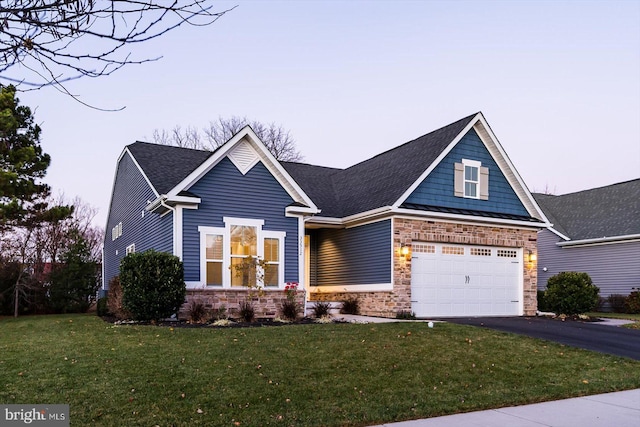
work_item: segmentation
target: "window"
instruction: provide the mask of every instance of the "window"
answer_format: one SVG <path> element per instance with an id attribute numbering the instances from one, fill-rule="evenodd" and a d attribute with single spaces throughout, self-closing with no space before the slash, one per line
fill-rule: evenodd
<path id="1" fill-rule="evenodd" d="M 455 247 L 443 246 L 442 249 L 442 254 L 451 255 L 464 255 L 464 247 Z"/>
<path id="2" fill-rule="evenodd" d="M 497 255 L 498 257 L 515 258 L 517 257 L 517 251 L 515 250 L 508 250 L 498 249 L 497 251 Z"/>
<path id="3" fill-rule="evenodd" d="M 257 228 L 253 226 L 235 225 L 231 225 L 230 229 L 231 261 L 231 286 L 242 286 L 247 285 L 252 286 L 256 286 L 256 262 L 258 251 Z"/>
<path id="4" fill-rule="evenodd" d="M 481 162 L 474 160 L 462 159 L 462 163 L 454 163 L 454 196 L 459 197 L 484 200 L 488 200 L 489 194 L 489 168 L 483 167 Z"/>
<path id="5" fill-rule="evenodd" d="M 277 231 L 262 230 L 264 221 L 258 220 L 224 217 L 225 228 L 199 226 L 201 250 L 201 281 L 208 286 L 236 287 L 249 286 L 256 286 L 279 287 L 284 286 L 284 244 L 286 233 Z"/>
<path id="6" fill-rule="evenodd" d="M 474 198 L 478 198 L 479 172 L 479 164 L 469 164 L 469 161 L 465 162 L 463 159 L 464 169 L 464 197 Z"/>
<path id="7" fill-rule="evenodd" d="M 221 286 L 223 283 L 223 270 L 224 236 L 221 234 L 208 234 L 205 236 L 206 242 L 205 255 L 206 271 L 206 285 L 211 286 Z"/>
<path id="8" fill-rule="evenodd" d="M 132 244 L 126 247 L 126 251 L 125 255 L 126 255 L 130 254 L 135 253 L 135 243 Z"/>
<path id="9" fill-rule="evenodd" d="M 471 248 L 470 250 L 470 254 L 473 256 L 491 256 L 491 249 L 483 248 Z"/>
<path id="10" fill-rule="evenodd" d="M 112 241 L 114 241 L 118 238 L 122 236 L 122 222 L 117 223 L 112 229 Z"/>

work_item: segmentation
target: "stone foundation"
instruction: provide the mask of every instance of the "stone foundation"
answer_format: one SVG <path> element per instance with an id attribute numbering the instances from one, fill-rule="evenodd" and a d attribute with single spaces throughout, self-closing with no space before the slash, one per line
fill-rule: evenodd
<path id="1" fill-rule="evenodd" d="M 280 306 L 286 299 L 286 294 L 283 289 L 263 290 L 261 293 L 255 290 L 239 289 L 188 289 L 185 302 L 180 309 L 178 318 L 187 320 L 190 318 L 189 311 L 190 303 L 198 301 L 205 305 L 207 312 L 212 313 L 224 306 L 228 317 L 235 318 L 239 317 L 238 312 L 240 303 L 248 298 L 254 305 L 256 318 L 270 318 L 281 317 Z M 302 316 L 305 302 L 305 294 L 304 290 L 298 290 L 296 298 L 300 308 L 300 316 Z"/>

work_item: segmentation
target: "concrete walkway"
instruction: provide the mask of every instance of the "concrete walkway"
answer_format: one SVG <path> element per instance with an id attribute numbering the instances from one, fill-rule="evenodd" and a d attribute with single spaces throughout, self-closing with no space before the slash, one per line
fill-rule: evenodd
<path id="1" fill-rule="evenodd" d="M 526 427 L 640 427 L 640 389 L 626 391 L 602 394 L 522 406 L 511 407 L 417 420 L 386 424 L 374 427 Z"/>

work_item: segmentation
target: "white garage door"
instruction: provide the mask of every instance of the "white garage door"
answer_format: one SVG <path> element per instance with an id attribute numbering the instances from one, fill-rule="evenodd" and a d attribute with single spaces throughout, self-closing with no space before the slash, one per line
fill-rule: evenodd
<path id="1" fill-rule="evenodd" d="M 413 242 L 412 246 L 411 275 L 411 291 L 412 309 L 418 317 L 491 316 L 522 315 L 522 287 L 521 282 L 522 257 L 520 249 Z"/>

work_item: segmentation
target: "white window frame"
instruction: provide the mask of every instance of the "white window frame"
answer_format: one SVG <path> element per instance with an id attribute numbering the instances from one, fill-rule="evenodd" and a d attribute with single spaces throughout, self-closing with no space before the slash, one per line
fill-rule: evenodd
<path id="1" fill-rule="evenodd" d="M 125 250 L 125 255 L 128 255 L 136 252 L 135 245 L 135 243 L 131 243 L 133 244 L 128 245 Z"/>
<path id="2" fill-rule="evenodd" d="M 264 238 L 271 238 L 279 240 L 279 262 L 278 271 L 279 283 L 277 287 L 273 286 L 266 287 L 269 289 L 283 289 L 285 285 L 284 277 L 285 265 L 285 242 L 286 232 L 278 231 L 263 230 L 264 220 L 246 218 L 228 217 L 222 217 L 226 227 L 217 227 L 199 226 L 198 230 L 200 234 L 200 282 L 203 287 L 212 288 L 219 288 L 220 286 L 214 285 L 206 286 L 206 235 L 223 235 L 223 260 L 222 271 L 223 279 L 222 288 L 229 289 L 242 289 L 242 287 L 231 287 L 232 272 L 229 267 L 231 264 L 231 226 L 250 226 L 256 228 L 257 248 L 257 257 L 264 260 Z M 264 284 L 260 283 L 257 285 L 261 286 Z"/>
<path id="3" fill-rule="evenodd" d="M 480 198 L 480 182 L 481 178 L 480 173 L 480 169 L 482 165 L 480 161 L 473 160 L 467 159 L 462 159 L 463 169 L 463 197 L 467 198 L 478 199 Z M 476 168 L 477 180 L 473 180 L 467 179 L 466 170 L 467 167 Z M 475 184 L 475 195 L 471 195 L 467 193 L 467 183 Z"/>

